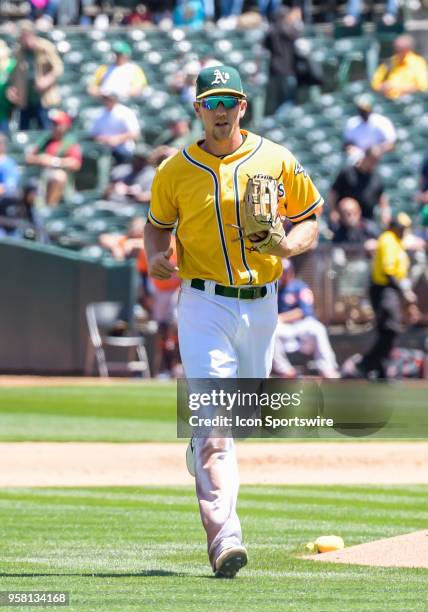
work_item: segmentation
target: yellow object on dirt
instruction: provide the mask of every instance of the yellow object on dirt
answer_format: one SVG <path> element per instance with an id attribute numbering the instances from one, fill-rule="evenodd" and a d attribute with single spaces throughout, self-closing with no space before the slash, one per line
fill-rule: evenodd
<path id="1" fill-rule="evenodd" d="M 305 547 L 306 550 L 311 553 L 321 553 L 343 549 L 345 546 L 342 537 L 333 535 L 328 536 L 321 536 L 314 541 L 316 542 L 309 542 Z"/>

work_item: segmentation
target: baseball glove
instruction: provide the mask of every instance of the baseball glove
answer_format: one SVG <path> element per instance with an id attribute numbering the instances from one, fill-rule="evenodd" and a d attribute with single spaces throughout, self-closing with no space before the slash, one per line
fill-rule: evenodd
<path id="1" fill-rule="evenodd" d="M 278 205 L 277 182 L 273 177 L 262 174 L 257 174 L 249 178 L 244 196 L 244 200 L 242 220 L 242 226 L 236 226 L 240 231 L 239 241 L 247 238 L 252 244 L 249 250 L 263 253 L 268 252 L 282 241 L 285 235 L 283 225 L 283 221 L 278 212 Z"/>

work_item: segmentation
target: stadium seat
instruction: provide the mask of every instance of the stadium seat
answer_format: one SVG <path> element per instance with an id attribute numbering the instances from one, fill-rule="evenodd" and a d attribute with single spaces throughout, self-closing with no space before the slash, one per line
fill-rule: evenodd
<path id="1" fill-rule="evenodd" d="M 87 305 L 86 310 L 86 316 L 89 334 L 86 357 L 85 373 L 89 375 L 93 373 L 94 362 L 96 362 L 99 375 L 103 377 L 108 377 L 112 369 L 124 364 L 120 363 L 107 361 L 106 352 L 107 348 L 125 349 L 128 360 L 126 364 L 127 369 L 134 372 L 139 371 L 144 376 L 150 377 L 150 368 L 143 336 L 112 335 L 118 323 L 126 317 L 121 304 L 117 302 L 95 302 Z M 132 352 L 138 357 L 138 361 L 131 361 Z"/>

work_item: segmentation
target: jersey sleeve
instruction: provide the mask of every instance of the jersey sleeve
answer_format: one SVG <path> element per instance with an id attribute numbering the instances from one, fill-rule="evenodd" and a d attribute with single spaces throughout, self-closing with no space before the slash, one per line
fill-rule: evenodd
<path id="1" fill-rule="evenodd" d="M 157 170 L 152 184 L 151 193 L 151 200 L 150 209 L 148 214 L 148 218 L 151 224 L 161 229 L 173 229 L 178 218 L 178 210 L 173 197 L 171 181 L 166 174 L 162 163 Z"/>
<path id="2" fill-rule="evenodd" d="M 324 201 L 320 194 L 305 170 L 292 155 L 284 164 L 284 183 L 285 191 L 284 198 L 279 200 L 280 213 L 287 217 L 290 222 L 294 223 L 299 222 L 314 214 L 320 214 Z"/>

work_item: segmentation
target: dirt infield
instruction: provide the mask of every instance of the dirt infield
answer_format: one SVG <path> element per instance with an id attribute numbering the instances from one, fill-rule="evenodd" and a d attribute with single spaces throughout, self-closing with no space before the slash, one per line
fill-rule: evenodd
<path id="1" fill-rule="evenodd" d="M 112 486 L 177 485 L 194 483 L 185 468 L 185 444 L 149 443 L 37 443 L 0 443 L 0 487 L 29 486 Z M 428 484 L 428 443 L 423 442 L 371 443 L 302 443 L 297 442 L 272 444 L 260 443 L 238 444 L 241 484 Z"/>
<path id="2" fill-rule="evenodd" d="M 387 567 L 428 568 L 428 530 L 424 530 L 389 538 L 383 539 L 335 551 L 304 557 L 317 561 Z"/>

